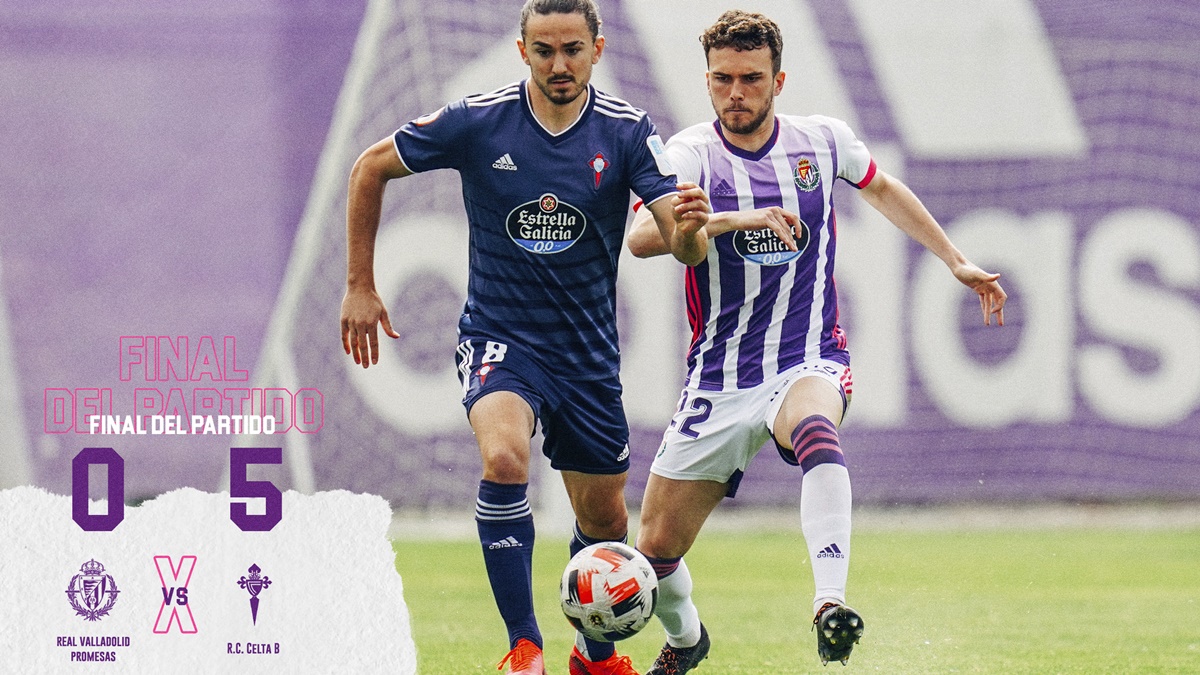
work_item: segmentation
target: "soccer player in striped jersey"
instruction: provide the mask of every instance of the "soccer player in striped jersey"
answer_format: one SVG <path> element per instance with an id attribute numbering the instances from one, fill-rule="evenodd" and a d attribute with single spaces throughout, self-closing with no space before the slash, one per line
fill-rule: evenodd
<path id="1" fill-rule="evenodd" d="M 662 157 L 664 148 L 649 117 L 642 111 L 589 85 L 590 74 L 605 48 L 594 0 L 527 0 L 522 10 L 519 52 L 530 69 L 530 78 L 486 94 L 468 96 L 407 124 L 360 155 L 351 173 L 348 210 L 348 279 L 341 317 L 344 350 L 366 369 L 379 358 L 378 326 L 397 339 L 374 283 L 373 256 L 384 188 L 388 180 L 444 167 L 459 171 L 470 232 L 468 297 L 459 323 L 457 358 L 467 412 L 484 463 L 475 512 L 484 560 L 498 609 L 508 629 L 510 650 L 499 665 L 512 674 L 543 675 L 542 639 L 533 611 L 531 578 L 534 526 L 527 495 L 531 438 L 540 421 L 551 466 L 561 471 L 576 517 L 571 553 L 597 541 L 626 539 L 628 517 L 624 497 L 628 455 L 628 429 L 620 398 L 615 279 L 631 190 L 648 204 L 653 216 L 681 252 L 701 250 L 708 205 L 697 186 L 678 186 Z M 627 657 L 617 657 L 612 645 L 579 639 L 568 663 L 571 675 L 636 675 Z"/>
<path id="2" fill-rule="evenodd" d="M 650 558 L 660 578 L 659 615 L 668 639 L 648 675 L 678 675 L 695 667 L 708 653 L 710 641 L 691 598 L 692 580 L 682 559 L 717 503 L 735 494 L 744 470 L 763 443 L 772 438 L 784 461 L 801 469 L 801 521 L 815 582 L 814 615 L 820 659 L 846 661 L 863 630 L 862 616 L 845 604 L 851 528 L 851 486 L 837 431 L 853 391 L 845 335 L 839 327 L 833 274 L 836 233 L 832 186 L 838 177 L 856 187 L 867 202 L 945 262 L 956 278 L 979 295 L 985 323 L 1002 322 L 1005 294 L 997 278 L 967 261 L 916 197 L 900 181 L 877 169 L 866 147 L 843 121 L 821 116 L 801 117 L 774 113 L 774 101 L 786 79 L 780 69 L 782 40 L 778 27 L 763 15 L 731 10 L 701 36 L 708 63 L 707 82 L 717 121 L 688 128 L 669 140 L 667 154 L 680 180 L 697 182 L 709 195 L 713 211 L 702 231 L 709 241 L 702 255 L 686 257 L 686 296 L 693 336 L 687 358 L 687 376 L 680 403 L 653 463 L 644 498 L 637 547 Z M 629 239 L 630 250 L 642 257 L 674 251 L 646 215 L 639 213 Z"/>

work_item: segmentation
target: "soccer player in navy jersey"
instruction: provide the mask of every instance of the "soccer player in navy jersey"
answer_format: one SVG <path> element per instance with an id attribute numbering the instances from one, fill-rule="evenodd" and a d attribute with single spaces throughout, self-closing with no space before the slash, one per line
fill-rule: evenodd
<path id="1" fill-rule="evenodd" d="M 851 529 L 851 487 L 837 430 L 851 398 L 852 384 L 845 335 L 839 326 L 833 272 L 836 233 L 832 186 L 838 177 L 859 189 L 865 201 L 942 260 L 957 279 L 979 295 L 984 322 L 1002 325 L 1005 294 L 997 279 L 967 260 L 907 186 L 877 168 L 867 149 L 843 121 L 821 116 L 801 117 L 774 113 L 774 98 L 780 94 L 786 76 L 781 70 L 782 37 L 775 23 L 762 15 L 730 10 L 700 37 L 708 62 L 707 87 L 718 120 L 685 129 L 668 141 L 667 156 L 680 180 L 696 182 L 709 194 L 713 212 L 701 231 L 708 240 L 703 255 L 685 258 L 688 315 L 693 331 L 682 398 L 653 463 L 644 498 L 637 547 L 651 559 L 661 582 L 657 611 L 668 638 L 648 675 L 678 675 L 694 668 L 709 652 L 710 640 L 691 599 L 692 581 L 683 559 L 708 516 L 724 497 L 734 497 L 744 470 L 762 445 L 771 438 L 784 461 L 801 469 L 801 522 L 815 581 L 814 616 L 820 660 L 846 662 L 864 627 L 861 616 L 845 604 Z M 637 214 L 629 241 L 630 250 L 642 258 L 675 250 L 644 214 Z"/>
<path id="2" fill-rule="evenodd" d="M 528 0 L 522 9 L 518 50 L 530 70 L 529 78 L 486 94 L 468 96 L 411 122 L 365 151 L 355 163 L 349 183 L 347 292 L 341 309 L 343 349 L 365 368 L 379 359 L 378 326 L 397 339 L 373 279 L 374 244 L 385 186 L 388 180 L 444 167 L 459 171 L 470 232 L 468 297 L 459 323 L 458 366 L 468 415 L 484 464 L 476 507 L 476 521 L 493 595 L 508 631 L 510 651 L 499 664 L 511 673 L 543 674 L 542 638 L 533 612 L 531 578 L 534 526 L 527 493 L 531 438 L 539 421 L 545 438 L 543 452 L 562 476 L 576 517 L 571 553 L 598 541 L 626 539 L 628 518 L 623 494 L 628 464 L 628 429 L 622 406 L 615 308 L 615 279 L 631 190 L 647 203 L 662 233 L 685 258 L 701 251 L 708 205 L 698 187 L 678 184 L 666 166 L 663 145 L 646 113 L 589 85 L 590 74 L 605 48 L 594 0 Z M 571 675 L 636 675 L 627 657 L 617 656 L 611 643 L 588 642 L 579 636 L 568 663 Z"/>

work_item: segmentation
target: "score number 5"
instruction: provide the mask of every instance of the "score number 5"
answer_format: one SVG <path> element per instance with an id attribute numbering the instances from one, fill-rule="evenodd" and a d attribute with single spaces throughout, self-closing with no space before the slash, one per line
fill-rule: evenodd
<path id="1" fill-rule="evenodd" d="M 85 531 L 112 531 L 124 518 L 124 459 L 112 448 L 83 448 L 72 460 L 72 518 Z M 278 447 L 231 447 L 230 452 L 230 498 L 260 498 L 265 500 L 265 513 L 258 515 L 248 514 L 246 502 L 230 502 L 230 519 L 243 531 L 271 531 L 282 519 L 282 492 L 269 481 L 249 481 L 247 475 L 250 464 L 282 464 L 282 449 Z M 103 514 L 91 514 L 88 509 L 89 469 L 93 465 L 105 465 L 107 469 L 107 492 L 108 512 Z"/>

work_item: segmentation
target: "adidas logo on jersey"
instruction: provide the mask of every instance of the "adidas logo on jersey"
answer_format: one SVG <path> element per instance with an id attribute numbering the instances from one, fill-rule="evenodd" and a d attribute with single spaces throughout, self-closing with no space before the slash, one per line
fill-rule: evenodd
<path id="1" fill-rule="evenodd" d="M 493 543 L 488 546 L 489 550 L 518 547 L 523 547 L 523 544 L 511 536 Z"/>
<path id="2" fill-rule="evenodd" d="M 630 451 L 627 444 L 617 458 L 617 461 L 623 461 L 629 457 Z"/>
<path id="3" fill-rule="evenodd" d="M 834 543 L 826 547 L 816 555 L 816 559 L 829 558 L 836 558 L 838 559 L 845 558 L 844 554 L 842 553 L 836 543 Z"/>
<path id="4" fill-rule="evenodd" d="M 505 153 L 492 164 L 492 168 L 512 171 L 516 171 L 519 169 L 512 160 L 509 154 Z"/>
<path id="5" fill-rule="evenodd" d="M 711 196 L 718 197 L 725 197 L 736 196 L 736 190 L 732 187 L 723 179 L 719 183 L 711 189 Z"/>

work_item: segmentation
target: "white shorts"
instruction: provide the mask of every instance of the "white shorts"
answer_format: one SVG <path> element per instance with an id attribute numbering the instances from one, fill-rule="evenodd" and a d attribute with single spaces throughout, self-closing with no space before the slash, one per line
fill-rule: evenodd
<path id="1" fill-rule="evenodd" d="M 803 378 L 816 377 L 826 380 L 842 394 L 844 410 L 849 403 L 852 390 L 852 380 L 849 367 L 831 360 L 817 360 L 804 363 L 768 379 L 756 387 L 726 391 L 707 391 L 692 387 L 683 389 L 679 407 L 666 431 L 651 468 L 651 473 L 677 480 L 710 480 L 723 483 L 730 482 L 729 497 L 736 493 L 737 483 L 751 461 L 768 440 L 773 440 L 771 430 L 790 385 Z"/>

